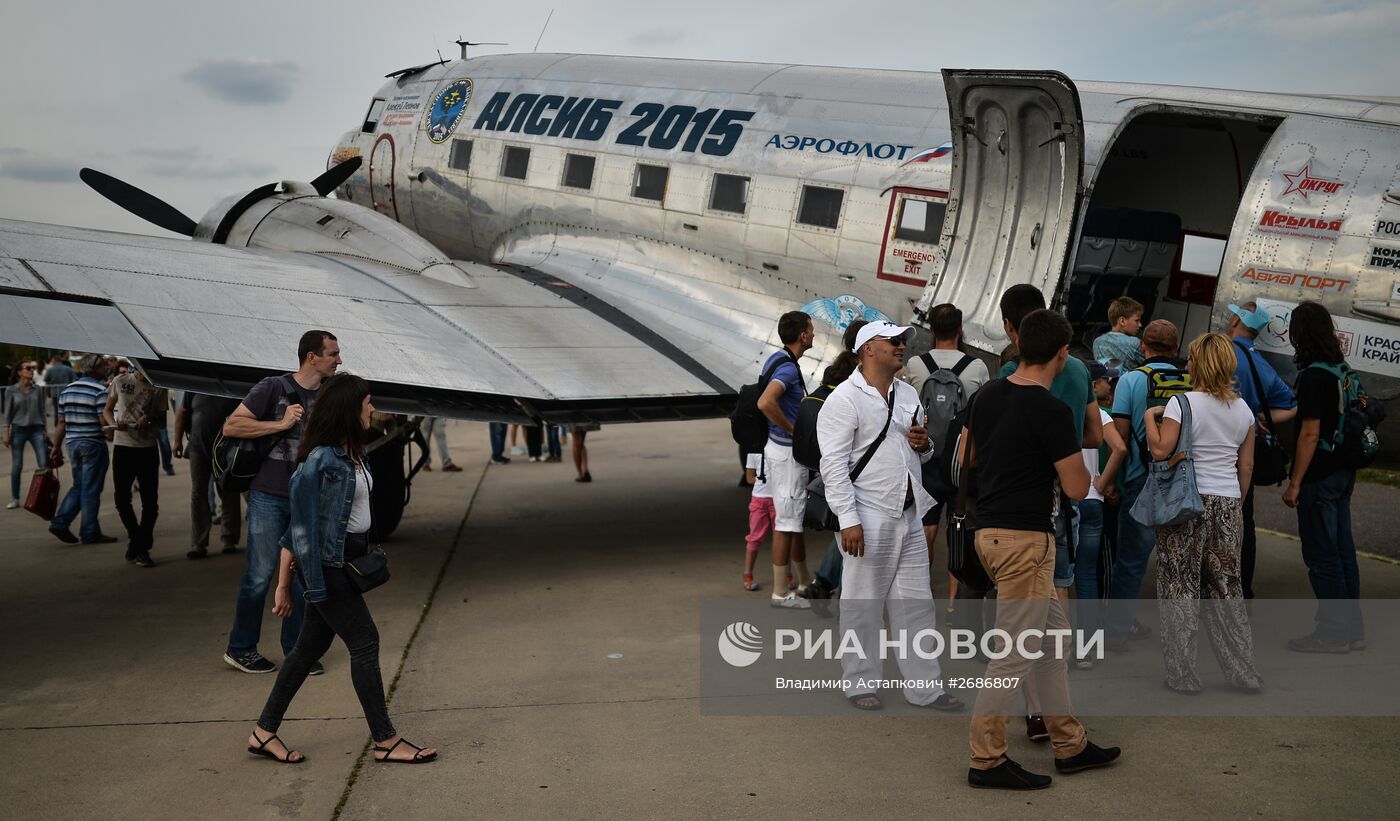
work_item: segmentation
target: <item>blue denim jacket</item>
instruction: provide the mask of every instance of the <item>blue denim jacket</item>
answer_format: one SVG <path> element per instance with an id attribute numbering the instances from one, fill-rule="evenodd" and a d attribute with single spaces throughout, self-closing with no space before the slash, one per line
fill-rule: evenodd
<path id="1" fill-rule="evenodd" d="M 289 484 L 290 524 L 280 543 L 291 548 L 301 572 L 307 601 L 324 602 L 328 596 L 322 570 L 323 564 L 341 568 L 344 563 L 344 544 L 355 491 L 355 468 L 343 446 L 322 446 L 314 449 L 293 474 Z"/>

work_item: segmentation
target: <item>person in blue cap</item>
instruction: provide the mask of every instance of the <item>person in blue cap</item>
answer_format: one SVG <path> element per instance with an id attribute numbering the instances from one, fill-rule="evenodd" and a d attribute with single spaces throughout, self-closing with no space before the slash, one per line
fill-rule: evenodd
<path id="1" fill-rule="evenodd" d="M 1237 362 L 1234 377 L 1237 389 L 1258 422 L 1255 435 L 1264 435 L 1264 426 L 1276 434 L 1280 425 L 1293 419 L 1297 411 L 1297 400 L 1293 391 L 1279 376 L 1275 370 L 1254 348 L 1256 338 L 1272 319 L 1271 314 L 1250 301 L 1227 306 L 1231 314 L 1227 330 L 1234 346 Z M 1256 535 L 1254 521 L 1254 497 L 1251 489 L 1243 501 L 1243 537 L 1241 569 L 1245 599 L 1255 598 L 1252 584 L 1256 555 Z"/>

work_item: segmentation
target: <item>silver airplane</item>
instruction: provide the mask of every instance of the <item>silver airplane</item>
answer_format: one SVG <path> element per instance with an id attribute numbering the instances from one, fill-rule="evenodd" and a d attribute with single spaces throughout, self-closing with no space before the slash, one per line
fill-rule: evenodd
<path id="1" fill-rule="evenodd" d="M 1107 302 L 1126 293 L 1192 335 L 1224 324 L 1230 302 L 1255 300 L 1275 317 L 1258 346 L 1289 374 L 1288 311 L 1301 300 L 1321 300 L 1334 315 L 1348 358 L 1374 396 L 1400 394 L 1400 105 L 1388 100 L 1073 81 L 1059 73 L 949 70 L 937 73 L 558 54 L 518 54 L 438 62 L 394 72 L 368 102 L 365 118 L 331 150 L 327 171 L 311 183 L 271 184 L 221 201 L 197 222 L 135 187 L 87 169 L 83 179 L 123 207 L 195 242 L 0 220 L 0 338 L 10 343 L 126 354 L 162 386 L 237 396 L 263 375 L 287 370 L 300 332 L 320 326 L 339 335 L 349 369 L 371 380 L 378 405 L 397 412 L 478 419 L 619 422 L 723 415 L 777 342 L 775 317 L 798 307 L 818 318 L 818 346 L 804 363 L 810 378 L 836 353 L 841 330 L 856 317 L 919 323 L 932 305 L 952 301 L 965 311 L 968 343 L 991 357 L 1005 345 L 996 299 L 1010 284 L 1031 282 L 1073 321 L 1082 344 L 1105 329 Z"/>

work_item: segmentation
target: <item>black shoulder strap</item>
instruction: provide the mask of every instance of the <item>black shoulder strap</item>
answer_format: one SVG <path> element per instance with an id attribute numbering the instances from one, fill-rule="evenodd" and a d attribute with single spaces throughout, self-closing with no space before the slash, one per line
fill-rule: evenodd
<path id="1" fill-rule="evenodd" d="M 873 457 L 875 452 L 885 439 L 892 419 L 895 392 L 898 382 L 892 382 L 889 389 L 888 403 L 889 407 L 886 421 L 880 433 L 872 443 L 850 473 L 850 478 L 853 483 L 863 471 Z"/>
<path id="2" fill-rule="evenodd" d="M 963 356 L 951 369 L 954 375 L 961 376 L 962 372 L 976 359 L 970 354 L 963 354 Z"/>
<path id="3" fill-rule="evenodd" d="M 1270 428 L 1262 423 L 1267 409 L 1264 403 L 1265 397 L 1261 379 L 1249 349 L 1237 340 L 1232 340 L 1236 347 L 1243 353 L 1251 373 L 1259 403 L 1259 410 L 1256 414 L 1256 422 L 1262 425 L 1266 431 Z"/>
<path id="4" fill-rule="evenodd" d="M 975 444 L 972 431 L 973 412 L 979 392 L 975 393 L 969 403 L 966 427 L 967 431 L 967 459 L 958 472 L 958 491 L 953 514 L 955 516 L 961 518 L 966 516 L 970 477 L 975 461 Z M 956 453 L 953 458 L 957 458 Z"/>
<path id="5" fill-rule="evenodd" d="M 932 357 L 931 352 L 925 352 L 918 357 L 925 365 L 930 375 L 939 368 Z"/>
<path id="6" fill-rule="evenodd" d="M 766 388 L 767 384 L 773 377 L 779 367 L 784 363 L 783 359 L 778 359 L 768 368 L 762 373 L 759 384 L 760 389 Z M 798 369 L 800 375 L 800 365 L 797 359 L 792 353 L 790 349 L 784 348 L 783 353 L 786 359 L 794 364 Z"/>

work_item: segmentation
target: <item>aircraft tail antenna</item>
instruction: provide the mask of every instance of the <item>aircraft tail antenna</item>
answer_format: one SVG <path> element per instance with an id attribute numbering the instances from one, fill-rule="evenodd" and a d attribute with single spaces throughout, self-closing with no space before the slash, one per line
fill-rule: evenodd
<path id="1" fill-rule="evenodd" d="M 464 60 L 468 59 L 467 46 L 483 46 L 498 45 L 505 46 L 510 44 L 501 42 L 469 42 L 459 37 L 455 42 L 460 47 L 460 59 Z"/>
<path id="2" fill-rule="evenodd" d="M 551 20 L 555 9 L 551 8 L 534 47 L 534 52 L 538 52 L 539 45 Z"/>

